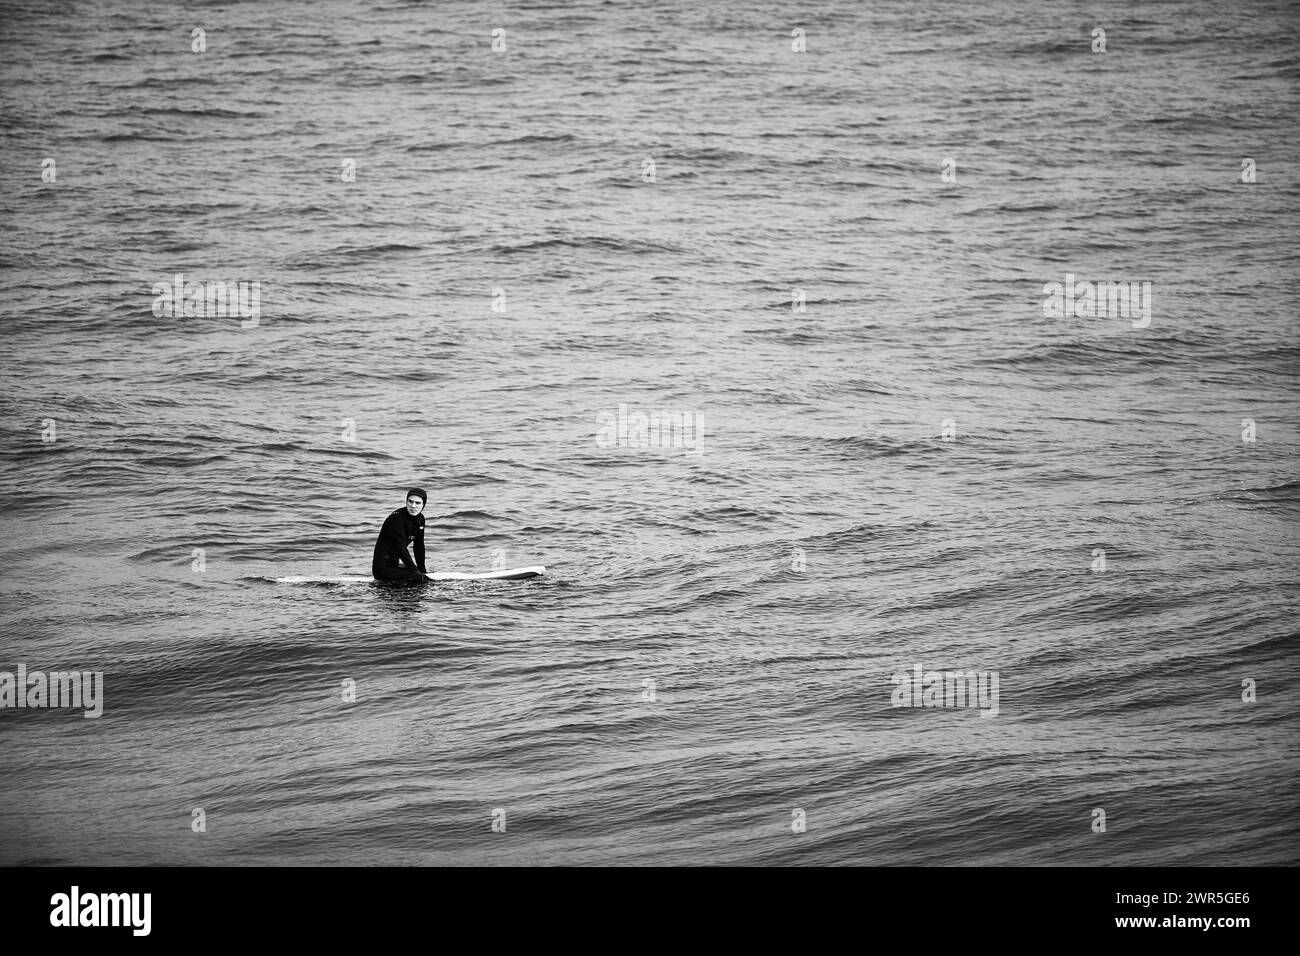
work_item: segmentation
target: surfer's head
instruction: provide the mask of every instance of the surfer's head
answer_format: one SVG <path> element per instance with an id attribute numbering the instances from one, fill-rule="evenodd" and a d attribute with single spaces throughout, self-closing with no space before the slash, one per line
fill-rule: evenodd
<path id="1" fill-rule="evenodd" d="M 418 515 L 424 507 L 427 500 L 427 493 L 421 488 L 412 488 L 407 492 L 406 499 L 406 506 L 409 514 L 413 516 Z"/>

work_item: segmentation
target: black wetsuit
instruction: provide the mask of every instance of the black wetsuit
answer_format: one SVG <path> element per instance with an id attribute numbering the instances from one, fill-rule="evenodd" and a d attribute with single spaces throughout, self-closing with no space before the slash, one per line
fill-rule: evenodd
<path id="1" fill-rule="evenodd" d="M 398 508 L 386 518 L 377 539 L 372 560 L 372 574 L 376 580 L 410 583 L 418 583 L 424 581 L 425 565 L 424 531 L 425 521 L 423 513 L 412 517 L 406 508 Z M 408 548 L 413 544 L 414 561 Z"/>

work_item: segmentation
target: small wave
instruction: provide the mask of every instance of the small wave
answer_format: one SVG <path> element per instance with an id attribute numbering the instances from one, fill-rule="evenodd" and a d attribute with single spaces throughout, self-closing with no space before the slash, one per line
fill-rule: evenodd
<path id="1" fill-rule="evenodd" d="M 487 512 L 475 510 L 459 511 L 440 516 L 438 520 L 442 521 L 462 519 L 490 520 L 497 521 L 502 519 Z"/>
<path id="2" fill-rule="evenodd" d="M 1244 489 L 1228 492 L 1218 496 L 1222 500 L 1240 501 L 1255 503 L 1300 502 L 1300 481 L 1296 481 L 1248 489 Z"/>
<path id="3" fill-rule="evenodd" d="M 648 240 L 636 240 L 605 236 L 588 236 L 584 237 L 562 237 L 538 239 L 516 244 L 494 244 L 490 251 L 510 254 L 571 248 L 576 249 L 606 249 L 633 254 L 641 254 L 684 251 L 679 245 Z"/>

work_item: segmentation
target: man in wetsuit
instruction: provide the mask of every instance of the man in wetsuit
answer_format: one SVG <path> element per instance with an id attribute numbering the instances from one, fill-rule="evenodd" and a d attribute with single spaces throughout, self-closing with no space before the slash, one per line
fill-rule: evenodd
<path id="1" fill-rule="evenodd" d="M 377 581 L 415 584 L 426 581 L 424 536 L 425 520 L 421 513 L 427 500 L 427 495 L 422 488 L 412 488 L 407 492 L 406 507 L 395 510 L 385 519 L 376 542 L 372 562 L 372 574 Z M 414 561 L 409 550 L 412 544 L 414 551 Z"/>

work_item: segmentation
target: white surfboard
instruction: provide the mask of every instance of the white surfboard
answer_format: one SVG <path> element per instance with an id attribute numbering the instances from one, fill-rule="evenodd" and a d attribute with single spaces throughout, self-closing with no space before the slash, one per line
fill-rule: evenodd
<path id="1" fill-rule="evenodd" d="M 524 567 L 480 573 L 439 572 L 428 575 L 434 581 L 448 580 L 522 580 L 544 575 L 546 571 L 545 566 L 528 566 Z"/>
<path id="2" fill-rule="evenodd" d="M 437 572 L 429 575 L 432 581 L 470 580 L 524 580 L 544 575 L 546 571 L 545 566 L 530 566 L 518 568 L 481 573 Z M 373 583 L 375 579 L 371 576 L 343 575 L 341 576 L 289 576 L 275 579 L 277 583 L 299 584 L 310 583 Z"/>

